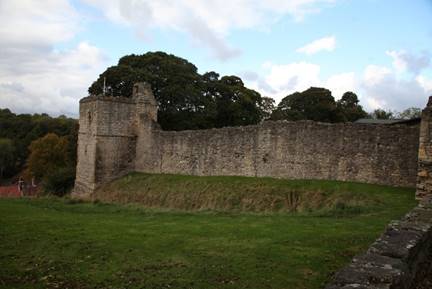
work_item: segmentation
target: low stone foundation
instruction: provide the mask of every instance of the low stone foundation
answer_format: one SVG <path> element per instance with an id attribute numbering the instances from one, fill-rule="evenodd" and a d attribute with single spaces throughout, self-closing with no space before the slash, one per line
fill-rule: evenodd
<path id="1" fill-rule="evenodd" d="M 329 289 L 382 289 L 386 288 L 391 289 L 415 289 L 418 283 L 420 283 L 428 272 L 432 259 L 432 205 L 419 205 L 410 212 L 400 221 L 396 221 L 391 223 L 381 237 L 374 242 L 370 247 L 367 252 L 354 258 L 350 264 L 336 273 L 331 283 L 324 288 Z"/>

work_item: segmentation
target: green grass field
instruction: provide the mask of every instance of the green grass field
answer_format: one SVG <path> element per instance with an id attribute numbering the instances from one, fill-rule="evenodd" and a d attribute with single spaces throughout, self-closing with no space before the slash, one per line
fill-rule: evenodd
<path id="1" fill-rule="evenodd" d="M 390 220 L 398 219 L 415 205 L 413 189 L 409 189 L 350 183 L 319 181 L 303 181 L 226 177 L 195 177 L 152 175 L 132 175 L 111 184 L 111 192 L 125 189 L 140 197 L 135 202 L 146 200 L 146 194 L 140 193 L 138 187 L 152 195 L 160 189 L 185 193 L 190 190 L 216 199 L 206 204 L 193 197 L 197 205 L 186 211 L 183 204 L 176 209 L 157 208 L 161 203 L 155 201 L 150 209 L 136 204 L 130 205 L 105 204 L 100 202 L 84 203 L 66 199 L 0 199 L 0 288 L 260 288 L 322 288 L 333 272 L 350 261 L 353 256 L 365 250 L 381 233 Z M 271 203 L 287 195 L 279 192 L 296 192 L 297 206 L 279 204 L 268 210 L 263 209 L 266 203 L 261 200 L 252 206 L 245 206 L 244 197 L 233 197 L 248 192 L 259 194 L 258 184 Z M 314 197 L 327 205 L 321 206 L 307 206 L 308 199 Z M 218 198 L 217 194 L 223 194 L 226 204 Z M 176 203 L 171 200 L 166 205 Z"/>

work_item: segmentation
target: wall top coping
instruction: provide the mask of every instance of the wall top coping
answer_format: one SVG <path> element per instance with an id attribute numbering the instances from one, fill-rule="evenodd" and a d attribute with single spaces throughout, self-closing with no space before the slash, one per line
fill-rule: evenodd
<path id="1" fill-rule="evenodd" d="M 85 103 L 97 101 L 112 102 L 125 103 L 130 104 L 134 104 L 136 103 L 134 99 L 130 98 L 122 97 L 106 96 L 102 95 L 92 95 L 85 97 L 80 100 L 80 103 Z"/>
<path id="2" fill-rule="evenodd" d="M 290 126 L 294 126 L 308 128 L 314 127 L 329 128 L 340 128 L 345 127 L 362 128 L 366 130 L 392 127 L 397 129 L 398 128 L 411 128 L 418 131 L 419 124 L 414 125 L 400 124 L 368 124 L 351 122 L 349 123 L 332 123 L 318 122 L 310 120 L 303 120 L 295 121 L 281 120 L 275 121 L 267 120 L 255 125 L 237 126 L 230 126 L 218 128 L 214 128 L 194 130 L 167 131 L 163 130 L 158 130 L 159 133 L 167 134 L 171 134 L 175 133 L 179 134 L 200 133 L 212 132 L 217 131 L 251 131 L 257 129 L 264 128 L 274 128 Z"/>

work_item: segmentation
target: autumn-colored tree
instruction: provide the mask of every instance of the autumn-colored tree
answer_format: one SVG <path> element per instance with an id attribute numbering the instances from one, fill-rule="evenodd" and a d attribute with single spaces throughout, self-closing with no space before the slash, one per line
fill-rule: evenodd
<path id="1" fill-rule="evenodd" d="M 66 137 L 60 137 L 52 132 L 43 137 L 33 141 L 29 147 L 30 153 L 27 163 L 27 168 L 30 174 L 40 181 L 45 176 L 53 173 L 60 168 L 67 167 L 69 162 L 68 145 L 68 141 Z"/>
<path id="2" fill-rule="evenodd" d="M 44 191 L 50 193 L 61 196 L 68 192 L 73 186 L 75 175 L 75 162 L 67 136 L 61 137 L 53 133 L 49 133 L 43 137 L 33 141 L 29 147 L 30 153 L 27 162 L 27 170 L 26 174 L 36 178 L 36 180 L 42 181 L 42 186 Z"/>

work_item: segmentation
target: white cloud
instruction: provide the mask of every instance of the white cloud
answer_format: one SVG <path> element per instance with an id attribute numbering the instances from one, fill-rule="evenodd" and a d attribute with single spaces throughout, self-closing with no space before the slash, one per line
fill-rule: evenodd
<path id="1" fill-rule="evenodd" d="M 393 58 L 393 65 L 397 72 L 400 73 L 407 71 L 416 74 L 420 73 L 422 69 L 429 67 L 431 63 L 431 58 L 430 54 L 424 51 L 418 55 L 407 52 L 403 50 L 398 51 L 390 50 L 385 53 Z"/>
<path id="2" fill-rule="evenodd" d="M 88 4 L 101 10 L 108 19 L 116 23 L 129 26 L 134 28 L 138 36 L 145 38 L 149 38 L 150 30 L 154 27 L 184 32 L 195 42 L 209 49 L 212 55 L 221 60 L 226 60 L 239 55 L 240 51 L 227 43 L 225 39 L 231 30 L 264 27 L 285 15 L 289 15 L 297 20 L 301 20 L 307 14 L 319 12 L 322 4 L 335 2 L 335 0 L 269 0 L 265 1 L 249 0 L 233 0 L 229 1 L 209 0 L 180 0 L 176 1 L 128 0 L 114 0 L 110 1 L 100 0 L 82 0 Z"/>
<path id="3" fill-rule="evenodd" d="M 320 67 L 317 65 L 304 62 L 297 63 L 293 63 L 285 65 L 272 65 L 270 72 L 266 77 L 266 81 L 270 86 L 275 87 L 282 89 L 294 90 L 303 88 L 314 84 L 319 81 L 319 77 Z"/>
<path id="4" fill-rule="evenodd" d="M 388 68 L 384 67 L 369 65 L 365 70 L 364 77 L 361 84 L 360 90 L 366 102 L 366 107 L 369 109 L 374 109 L 378 108 L 395 110 L 399 111 L 413 106 L 423 108 L 426 103 L 426 92 L 417 81 L 413 78 L 406 79 L 399 76 L 397 71 L 393 71 Z"/>
<path id="5" fill-rule="evenodd" d="M 42 1 L 28 0 L 12 1 L 14 0 L 2 0 L 0 4 L 0 13 L 2 21 L 0 27 L 0 44 L 2 48 L 12 49 L 17 45 L 26 45 L 28 44 L 42 46 L 49 45 L 54 42 L 66 40 L 70 39 L 78 29 L 77 14 L 67 0 L 46 0 Z"/>
<path id="6" fill-rule="evenodd" d="M 358 86 L 355 74 L 356 73 L 350 72 L 346 73 L 343 73 L 330 76 L 325 82 L 323 86 L 331 90 L 333 95 L 336 99 L 340 99 L 345 92 L 350 91 L 355 92 L 358 90 Z"/>
<path id="7" fill-rule="evenodd" d="M 326 79 L 322 79 L 320 75 L 321 67 L 316 64 L 304 62 L 293 63 L 282 65 L 267 62 L 262 66 L 265 71 L 264 76 L 251 72 L 241 74 L 247 85 L 267 96 L 274 98 L 277 103 L 284 97 L 297 91 L 303 91 L 313 86 L 320 87 L 325 87 L 331 90 L 335 99 L 340 99 L 345 92 L 350 91 L 357 92 L 358 86 L 356 78 L 353 72 L 344 73 L 333 75 Z"/>
<path id="8" fill-rule="evenodd" d="M 319 78 L 320 68 L 318 65 L 304 62 L 300 62 L 296 63 L 292 63 L 284 65 L 267 64 L 268 69 L 268 73 L 263 77 L 262 82 L 272 89 L 264 92 L 265 95 L 275 98 L 277 102 L 279 101 L 290 92 L 301 91 L 310 87 L 313 86 L 319 85 L 320 81 Z M 260 87 L 265 87 L 262 83 Z"/>
<path id="9" fill-rule="evenodd" d="M 324 87 L 330 89 L 336 100 L 340 98 L 346 91 L 353 91 L 358 95 L 360 102 L 366 110 L 371 111 L 377 108 L 396 110 L 400 111 L 409 107 L 424 107 L 427 101 L 427 96 L 432 94 L 432 80 L 421 75 L 409 78 L 404 78 L 395 70 L 384 66 L 370 65 L 365 67 L 362 75 L 357 75 L 352 72 L 343 73 L 332 75 L 327 78 L 323 78 L 320 74 L 321 67 L 316 64 L 304 62 L 285 64 L 273 64 L 267 61 L 263 67 L 264 71 L 262 75 L 251 73 L 245 74 L 245 84 L 258 91 L 263 95 L 273 97 L 277 103 L 284 97 L 297 91 L 303 91 L 312 86 Z"/>
<path id="10" fill-rule="evenodd" d="M 368 65 L 365 69 L 364 74 L 363 81 L 366 86 L 373 86 L 380 83 L 387 77 L 392 73 L 390 69 L 389 68 L 375 65 Z"/>
<path id="11" fill-rule="evenodd" d="M 418 73 L 428 65 L 428 61 L 421 57 L 416 57 L 404 52 L 387 51 L 386 54 L 393 58 L 393 69 L 384 66 L 368 65 L 365 69 L 360 89 L 365 98 L 366 103 L 370 109 L 382 108 L 383 109 L 402 110 L 412 106 L 423 108 L 427 101 L 427 95 L 432 93 L 432 81 Z M 404 71 L 411 71 L 411 77 L 403 76 Z"/>
<path id="12" fill-rule="evenodd" d="M 424 76 L 420 75 L 416 77 L 416 80 L 419 84 L 428 94 L 432 94 L 432 79 L 429 79 Z"/>
<path id="13" fill-rule="evenodd" d="M 8 76 L 3 69 L 0 78 L 0 107 L 6 107 L 16 112 L 45 112 L 53 115 L 64 114 L 76 116 L 78 111 L 78 100 L 86 95 L 86 91 L 91 81 L 95 79 L 101 70 L 104 59 L 103 55 L 97 48 L 86 43 L 80 43 L 77 47 L 71 50 L 60 52 L 52 51 L 39 56 L 33 63 L 19 63 L 25 68 L 15 72 L 11 72 Z M 32 67 L 29 69 L 24 67 Z"/>
<path id="14" fill-rule="evenodd" d="M 320 66 L 316 64 L 305 62 L 298 62 L 287 64 L 274 64 L 267 62 L 262 65 L 265 72 L 264 76 L 253 73 L 245 73 L 241 74 L 245 79 L 246 84 L 252 88 L 260 92 L 264 95 L 274 98 L 277 103 L 284 97 L 296 91 L 303 91 L 313 86 L 324 87 L 331 89 L 336 99 L 340 98 L 345 91 L 356 91 L 356 85 L 354 73 L 344 73 L 332 76 L 324 80 L 320 76 Z"/>
<path id="15" fill-rule="evenodd" d="M 296 51 L 300 53 L 304 53 L 309 55 L 314 54 L 321 51 L 332 51 L 335 49 L 336 45 L 336 38 L 333 36 L 327 36 L 329 37 L 324 37 L 316 40 L 302 47 L 297 49 Z"/>
<path id="16" fill-rule="evenodd" d="M 0 29 L 0 43 L 2 51 L 0 55 L 0 107 L 6 107 L 16 112 L 45 112 L 55 115 L 61 114 L 76 115 L 78 111 L 78 100 L 85 95 L 87 88 L 103 68 L 104 58 L 99 49 L 85 42 L 78 44 L 75 48 L 64 50 L 57 50 L 53 47 L 61 42 L 70 40 L 79 30 L 80 17 L 67 0 L 32 1 L 28 0 L 19 1 L 9 0 L 2 0 L 0 7 L 0 18 L 2 22 Z"/>
<path id="17" fill-rule="evenodd" d="M 290 15 L 297 21 L 302 21 L 305 16 L 309 14 L 319 13 L 321 7 L 317 4 L 330 4 L 336 2 L 336 0 L 276 0 L 268 0 L 266 1 L 262 1 L 263 3 L 264 9 L 270 10 L 275 12 L 279 12 L 286 13 Z"/>

